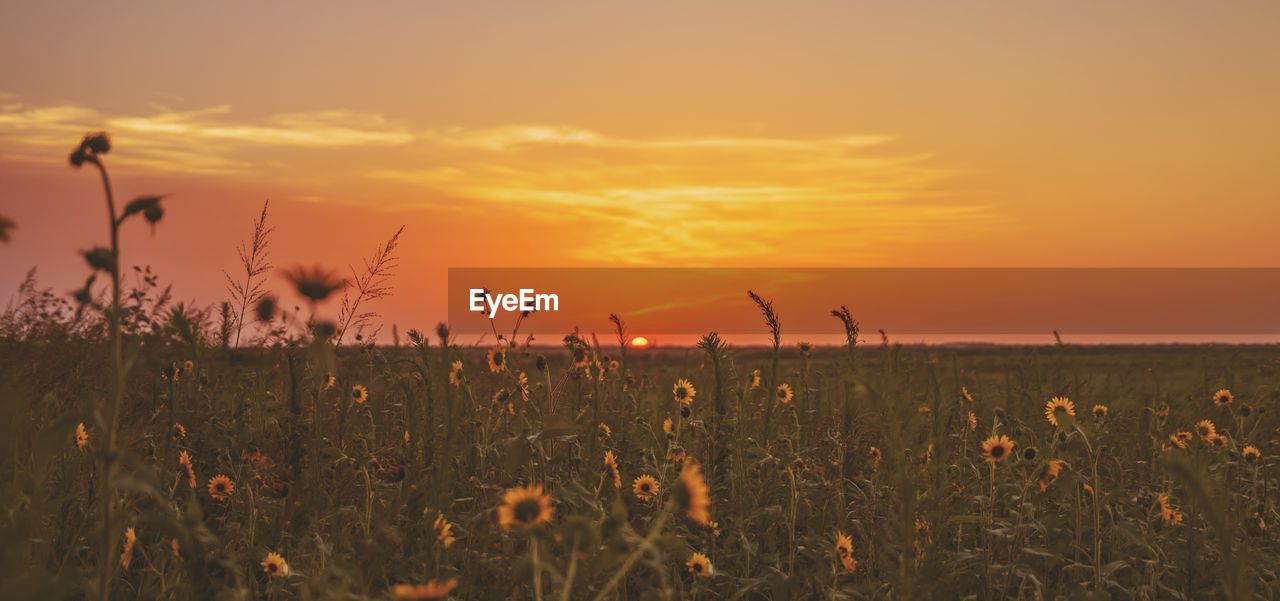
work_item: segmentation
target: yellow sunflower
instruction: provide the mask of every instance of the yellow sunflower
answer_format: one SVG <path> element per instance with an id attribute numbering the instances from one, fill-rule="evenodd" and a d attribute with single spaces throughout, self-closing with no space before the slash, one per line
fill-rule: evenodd
<path id="1" fill-rule="evenodd" d="M 451 385 L 456 386 L 460 385 L 461 381 L 461 377 L 463 369 L 463 365 L 461 360 L 456 360 L 452 363 L 449 375 L 449 381 Z"/>
<path id="2" fill-rule="evenodd" d="M 187 437 L 188 433 L 184 425 L 180 423 L 175 422 L 172 427 L 171 434 L 174 439 L 177 440 L 185 439 Z"/>
<path id="3" fill-rule="evenodd" d="M 1253 445 L 1249 444 L 1241 450 L 1241 457 L 1245 460 L 1251 463 L 1256 463 L 1261 457 L 1260 450 Z"/>
<path id="4" fill-rule="evenodd" d="M 878 466 L 882 459 L 882 455 L 881 451 L 878 447 L 872 446 L 868 448 L 868 454 L 872 463 L 873 467 L 878 467 Z"/>
<path id="5" fill-rule="evenodd" d="M 974 403 L 974 398 L 970 392 L 966 387 L 962 386 L 962 395 L 965 400 L 970 403 Z"/>
<path id="6" fill-rule="evenodd" d="M 775 395 L 780 403 L 785 405 L 790 403 L 794 397 L 793 391 L 789 384 L 783 383 L 776 388 Z"/>
<path id="7" fill-rule="evenodd" d="M 533 484 L 528 486 L 511 488 L 504 492 L 502 502 L 498 509 L 498 523 L 504 530 L 511 530 L 517 528 L 524 529 L 549 523 L 554 513 L 553 499 L 549 493 L 545 492 L 541 484 Z"/>
<path id="8" fill-rule="evenodd" d="M 835 552 L 837 557 L 847 572 L 854 573 L 856 570 L 858 562 L 854 556 L 854 551 L 852 538 L 839 530 L 836 534 L 835 547 Z"/>
<path id="9" fill-rule="evenodd" d="M 599 422 L 598 427 L 597 436 L 601 439 L 607 439 L 612 437 L 612 431 L 610 427 L 605 422 Z"/>
<path id="10" fill-rule="evenodd" d="M 976 431 L 978 423 L 977 418 L 975 413 L 971 411 L 967 411 L 966 421 L 969 431 Z"/>
<path id="11" fill-rule="evenodd" d="M 235 489 L 234 482 L 224 474 L 220 474 L 209 480 L 208 491 L 211 497 L 219 501 L 225 501 L 234 493 Z"/>
<path id="12" fill-rule="evenodd" d="M 456 538 L 452 532 L 452 524 L 446 518 L 443 512 L 437 512 L 437 516 L 433 523 L 433 529 L 436 534 L 437 540 L 441 542 L 446 549 L 456 542 Z M 428 508 L 427 512 L 432 511 Z"/>
<path id="13" fill-rule="evenodd" d="M 759 369 L 754 369 L 751 374 L 750 384 L 750 388 L 754 389 L 758 388 L 761 384 L 761 374 Z"/>
<path id="14" fill-rule="evenodd" d="M 1207 419 L 1199 421 L 1196 425 L 1196 431 L 1202 441 L 1211 442 L 1217 435 L 1216 427 L 1212 421 Z"/>
<path id="15" fill-rule="evenodd" d="M 697 461 L 690 457 L 684 460 L 674 495 L 678 505 L 686 514 L 689 519 L 698 524 L 708 526 L 711 520 L 709 508 L 711 502 L 709 494 L 710 490 L 700 466 Z"/>
<path id="16" fill-rule="evenodd" d="M 1225 388 L 1219 390 L 1214 394 L 1213 399 L 1214 404 L 1219 407 L 1224 407 L 1229 406 L 1233 403 L 1234 397 L 1231 391 Z"/>
<path id="17" fill-rule="evenodd" d="M 987 462 L 993 464 L 1004 461 L 1011 453 L 1016 443 L 1004 435 L 996 436 L 993 435 L 981 444 L 981 448 Z"/>
<path id="18" fill-rule="evenodd" d="M 486 357 L 488 366 L 492 373 L 502 373 L 506 368 L 506 351 L 504 347 L 500 346 L 493 346 L 488 352 Z"/>
<path id="19" fill-rule="evenodd" d="M 358 404 L 362 404 L 367 401 L 369 394 L 367 388 L 363 385 L 358 384 L 353 386 L 350 393 L 353 401 Z"/>
<path id="20" fill-rule="evenodd" d="M 696 551 L 686 563 L 689 572 L 700 577 L 708 577 L 713 575 L 713 567 L 709 558 L 704 554 Z"/>
<path id="21" fill-rule="evenodd" d="M 331 373 L 325 373 L 322 379 L 322 384 L 324 389 L 328 390 L 333 388 L 336 384 L 336 377 Z"/>
<path id="22" fill-rule="evenodd" d="M 1190 434 L 1183 432 L 1172 434 L 1170 434 L 1168 438 L 1172 442 L 1174 446 L 1180 449 L 1187 449 L 1187 441 L 1191 437 L 1184 437 L 1183 434 Z"/>
<path id="23" fill-rule="evenodd" d="M 422 601 L 445 598 L 458 586 L 458 579 L 453 578 L 445 581 L 431 580 L 424 584 L 415 585 L 405 584 L 398 584 L 393 587 L 393 596 L 399 601 Z"/>
<path id="24" fill-rule="evenodd" d="M 1209 441 L 1210 444 L 1217 449 L 1221 450 L 1226 448 L 1230 441 L 1228 437 L 1220 433 L 1216 433 Z"/>
<path id="25" fill-rule="evenodd" d="M 525 372 L 521 371 L 518 375 L 517 382 L 517 387 L 522 401 L 527 402 L 530 400 L 529 378 Z"/>
<path id="26" fill-rule="evenodd" d="M 663 422 L 662 426 L 664 434 L 666 437 L 670 438 L 674 436 L 674 431 L 673 422 L 671 418 L 666 418 Z"/>
<path id="27" fill-rule="evenodd" d="M 285 560 L 279 553 L 270 552 L 260 564 L 264 572 L 270 576 L 286 576 L 289 572 L 288 564 Z"/>
<path id="28" fill-rule="evenodd" d="M 621 488 L 622 483 L 615 454 L 610 450 L 605 452 L 603 461 L 605 465 L 609 470 L 612 476 L 613 482 L 615 488 Z"/>
<path id="29" fill-rule="evenodd" d="M 673 395 L 676 402 L 683 405 L 690 405 L 693 401 L 696 394 L 696 390 L 688 380 L 684 379 L 679 379 L 673 387 Z"/>
<path id="30" fill-rule="evenodd" d="M 1045 403 L 1045 412 L 1046 418 L 1053 427 L 1059 427 L 1059 416 L 1063 415 L 1068 416 L 1075 416 L 1076 414 L 1074 403 L 1065 397 L 1054 397 Z"/>
<path id="31" fill-rule="evenodd" d="M 1061 472 L 1064 462 L 1056 459 L 1050 459 L 1047 463 L 1039 481 L 1039 487 L 1041 492 L 1046 492 L 1050 485 L 1060 477 Z"/>
<path id="32" fill-rule="evenodd" d="M 1109 409 L 1107 405 L 1100 404 L 1096 404 L 1092 406 L 1091 410 L 1095 418 L 1101 419 L 1107 417 L 1109 414 Z"/>
<path id="33" fill-rule="evenodd" d="M 75 431 L 75 442 L 77 449 L 83 450 L 89 444 L 89 435 L 83 422 L 77 424 Z"/>
<path id="34" fill-rule="evenodd" d="M 122 569 L 126 570 L 130 567 L 132 560 L 134 547 L 137 541 L 136 531 L 134 527 L 130 526 L 126 530 L 124 534 L 124 542 L 120 562 Z"/>
<path id="35" fill-rule="evenodd" d="M 660 490 L 660 486 L 657 480 L 651 475 L 645 474 L 636 478 L 633 483 L 633 491 L 638 500 L 645 501 L 650 501 L 657 497 Z"/>

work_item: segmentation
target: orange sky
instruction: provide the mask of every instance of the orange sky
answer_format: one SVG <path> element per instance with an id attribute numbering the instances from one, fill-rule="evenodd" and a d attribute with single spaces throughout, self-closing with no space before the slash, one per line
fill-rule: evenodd
<path id="1" fill-rule="evenodd" d="M 106 239 L 95 178 L 66 167 L 65 157 L 86 130 L 107 129 L 117 145 L 108 159 L 120 196 L 170 192 L 166 219 L 155 235 L 134 226 L 125 240 L 125 262 L 151 264 L 182 298 L 209 304 L 224 298 L 221 270 L 236 268 L 235 247 L 266 197 L 272 200 L 274 263 L 354 264 L 405 223 L 398 294 L 381 305 L 390 322 L 421 328 L 444 316 L 443 277 L 450 266 L 1280 266 L 1274 231 L 1280 217 L 1275 107 L 1280 105 L 1280 4 L 1268 1 L 1220 3 L 1165 1 L 1117 3 L 891 2 L 649 2 L 635 6 L 581 2 L 472 3 L 390 2 L 376 4 L 261 3 L 94 5 L 69 2 L 5 4 L 0 16 L 0 212 L 18 223 L 13 242 L 0 250 L 0 298 L 7 298 L 28 267 L 39 266 L 44 283 L 69 291 L 86 273 L 75 251 Z"/>

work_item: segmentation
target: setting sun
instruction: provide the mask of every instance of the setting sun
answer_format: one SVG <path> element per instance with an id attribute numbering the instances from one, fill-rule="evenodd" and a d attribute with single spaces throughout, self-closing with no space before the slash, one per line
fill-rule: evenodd
<path id="1" fill-rule="evenodd" d="M 630 339 L 629 345 L 633 348 L 646 348 L 650 346 L 650 341 L 646 337 L 640 336 L 635 336 Z"/>

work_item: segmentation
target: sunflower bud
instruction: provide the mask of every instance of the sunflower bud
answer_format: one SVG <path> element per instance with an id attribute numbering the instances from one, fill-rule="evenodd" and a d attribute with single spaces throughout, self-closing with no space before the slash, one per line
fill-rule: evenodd
<path id="1" fill-rule="evenodd" d="M 110 139 L 107 132 L 98 132 L 87 134 L 82 142 L 82 148 L 86 149 L 93 154 L 105 154 L 109 153 L 111 146 Z"/>
<path id="2" fill-rule="evenodd" d="M 255 307 L 256 316 L 259 322 L 268 322 L 273 319 L 277 309 L 277 301 L 275 297 L 271 295 L 264 295 L 258 302 Z"/>
<path id="3" fill-rule="evenodd" d="M 111 250 L 103 247 L 96 247 L 88 251 L 83 251 L 83 256 L 90 267 L 95 271 L 103 271 L 115 274 L 115 263 L 113 254 Z"/>

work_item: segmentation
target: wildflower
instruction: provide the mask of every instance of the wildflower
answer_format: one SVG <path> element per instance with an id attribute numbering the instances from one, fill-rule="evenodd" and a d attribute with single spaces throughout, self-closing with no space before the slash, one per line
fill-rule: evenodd
<path id="1" fill-rule="evenodd" d="M 672 438 L 674 435 L 673 421 L 669 418 L 666 418 L 663 422 L 663 431 L 667 438 Z"/>
<path id="2" fill-rule="evenodd" d="M 362 404 L 367 401 L 369 394 L 367 388 L 363 385 L 356 384 L 352 388 L 350 393 L 354 402 L 358 404 Z"/>
<path id="3" fill-rule="evenodd" d="M 615 489 L 616 488 L 621 488 L 621 479 L 618 468 L 616 457 L 613 452 L 610 450 L 605 452 L 604 457 L 604 463 L 609 470 L 612 476 Z"/>
<path id="4" fill-rule="evenodd" d="M 880 463 L 882 459 L 882 455 L 881 451 L 878 447 L 872 446 L 868 448 L 868 453 L 872 463 L 873 468 L 877 468 Z"/>
<path id="5" fill-rule="evenodd" d="M 293 285 L 299 294 L 313 302 L 323 301 L 330 296 L 333 292 L 346 286 L 346 280 L 339 278 L 335 272 L 327 270 L 318 265 L 308 268 L 300 265 L 284 271 L 283 276 Z"/>
<path id="6" fill-rule="evenodd" d="M 1109 409 L 1107 405 L 1100 404 L 1096 404 L 1092 406 L 1091 410 L 1095 418 L 1101 419 L 1107 417 L 1109 413 Z"/>
<path id="7" fill-rule="evenodd" d="M 424 584 L 415 585 L 405 584 L 398 584 L 393 587 L 393 596 L 399 601 L 422 601 L 445 598 L 457 587 L 458 581 L 455 577 L 446 581 L 431 580 Z"/>
<path id="8" fill-rule="evenodd" d="M 175 422 L 172 427 L 171 435 L 174 440 L 181 440 L 186 438 L 188 433 L 184 425 L 180 423 Z"/>
<path id="9" fill-rule="evenodd" d="M 1028 461 L 1034 461 L 1038 454 L 1038 450 L 1033 446 L 1029 446 L 1024 449 L 1023 454 L 1023 458 Z"/>
<path id="10" fill-rule="evenodd" d="M 836 535 L 835 548 L 836 555 L 845 569 L 851 573 L 855 572 L 857 567 L 857 561 L 854 556 L 854 552 L 852 538 L 844 533 L 838 531 Z"/>
<path id="11" fill-rule="evenodd" d="M 208 491 L 211 497 L 219 501 L 226 501 L 235 492 L 235 486 L 233 481 L 225 475 L 220 474 L 209 480 Z"/>
<path id="12" fill-rule="evenodd" d="M 713 575 L 713 567 L 709 558 L 704 554 L 696 551 L 686 563 L 688 570 L 696 576 L 708 577 Z"/>
<path id="13" fill-rule="evenodd" d="M 1226 448 L 1230 442 L 1228 436 L 1218 433 L 1211 439 L 1209 441 L 1212 446 L 1220 450 Z"/>
<path id="14" fill-rule="evenodd" d="M 970 403 L 974 403 L 974 398 L 970 392 L 966 387 L 962 386 L 962 395 L 965 400 Z"/>
<path id="15" fill-rule="evenodd" d="M 190 455 L 186 450 L 180 451 L 179 462 L 187 474 L 189 486 L 191 489 L 195 489 L 197 483 Z"/>
<path id="16" fill-rule="evenodd" d="M 289 571 L 287 561 L 278 553 L 270 552 L 261 563 L 264 572 L 270 576 L 283 576 L 287 575 Z"/>
<path id="17" fill-rule="evenodd" d="M 794 396 L 793 389 L 786 383 L 782 383 L 776 388 L 775 395 L 780 403 L 787 405 L 793 400 Z"/>
<path id="18" fill-rule="evenodd" d="M 1045 403 L 1045 411 L 1046 419 L 1055 427 L 1059 426 L 1059 418 L 1061 415 L 1070 416 L 1075 416 L 1076 414 L 1074 403 L 1065 397 L 1054 397 Z"/>
<path id="19" fill-rule="evenodd" d="M 1047 463 L 1039 481 L 1039 487 L 1041 492 L 1046 492 L 1049 486 L 1060 477 L 1061 472 L 1064 462 L 1057 459 L 1050 459 Z"/>
<path id="20" fill-rule="evenodd" d="M 444 548 L 448 548 L 456 541 L 456 537 L 452 534 L 452 524 L 446 518 L 443 512 L 438 512 L 433 524 L 433 529 L 436 534 L 437 540 L 443 544 Z"/>
<path id="21" fill-rule="evenodd" d="M 120 559 L 121 566 L 124 570 L 128 570 L 132 561 L 134 547 L 137 541 L 136 532 L 134 527 L 130 526 L 126 530 L 124 534 L 124 544 Z"/>
<path id="22" fill-rule="evenodd" d="M 615 359 L 608 360 L 608 371 L 615 371 L 619 370 L 621 365 L 619 361 Z"/>
<path id="23" fill-rule="evenodd" d="M 606 423 L 602 422 L 598 424 L 598 429 L 597 436 L 602 440 L 606 439 L 611 438 L 612 434 L 611 429 Z"/>
<path id="24" fill-rule="evenodd" d="M 658 481 L 651 475 L 646 474 L 636 478 L 633 483 L 633 491 L 637 499 L 647 502 L 657 497 L 660 488 Z"/>
<path id="25" fill-rule="evenodd" d="M 77 449 L 83 450 L 89 442 L 89 435 L 83 421 L 77 424 L 75 431 L 75 442 Z"/>
<path id="26" fill-rule="evenodd" d="M 332 389 L 336 384 L 336 377 L 331 373 L 325 373 L 322 379 L 323 388 L 327 390 Z"/>
<path id="27" fill-rule="evenodd" d="M 1246 461 L 1250 463 L 1255 463 L 1260 460 L 1261 456 L 1260 450 L 1250 443 L 1241 450 L 1241 457 Z"/>
<path id="28" fill-rule="evenodd" d="M 1004 435 L 997 436 L 993 435 L 983 442 L 981 446 L 982 451 L 985 456 L 985 461 L 989 463 L 994 464 L 1005 460 L 1015 446 L 1015 442 Z"/>
<path id="29" fill-rule="evenodd" d="M 517 382 L 517 387 L 521 400 L 527 403 L 530 399 L 529 378 L 525 372 L 521 371 L 518 375 Z"/>
<path id="30" fill-rule="evenodd" d="M 1160 510 L 1161 516 L 1166 522 L 1170 526 L 1176 525 L 1182 521 L 1183 515 L 1171 505 L 1167 494 L 1162 493 L 1157 496 L 1157 503 Z"/>
<path id="31" fill-rule="evenodd" d="M 976 431 L 978 423 L 977 417 L 975 413 L 971 411 L 967 411 L 966 421 L 969 431 Z"/>
<path id="32" fill-rule="evenodd" d="M 676 402 L 682 405 L 687 406 L 691 404 L 696 394 L 696 390 L 688 380 L 684 379 L 679 379 L 673 387 L 673 395 Z"/>
<path id="33" fill-rule="evenodd" d="M 1168 417 L 1170 410 L 1167 404 L 1158 409 L 1156 413 L 1157 417 L 1162 419 Z"/>
<path id="34" fill-rule="evenodd" d="M 452 363 L 449 375 L 449 381 L 451 385 L 456 386 L 460 385 L 461 381 L 461 376 L 463 369 L 463 365 L 461 360 L 456 360 Z"/>
<path id="35" fill-rule="evenodd" d="M 504 492 L 502 502 L 498 509 L 498 523 L 504 530 L 511 530 L 515 528 L 525 529 L 536 526 L 549 523 L 554 513 L 553 500 L 549 493 L 545 493 L 541 484 L 533 484 L 528 486 L 511 488 Z"/>
<path id="36" fill-rule="evenodd" d="M 1225 407 L 1229 406 L 1233 403 L 1234 397 L 1231 391 L 1224 388 L 1214 393 L 1213 400 L 1214 404 L 1219 407 Z"/>
<path id="37" fill-rule="evenodd" d="M 1207 419 L 1199 421 L 1196 425 L 1196 432 L 1204 442 L 1211 442 L 1217 435 L 1216 427 L 1213 422 Z"/>
<path id="38" fill-rule="evenodd" d="M 761 373 L 759 369 L 755 369 L 751 372 L 750 385 L 750 389 L 754 389 L 758 388 L 761 384 Z"/>
<path id="39" fill-rule="evenodd" d="M 679 484 L 674 493 L 677 504 L 686 514 L 689 519 L 698 524 L 708 526 L 711 519 L 709 508 L 711 502 L 709 494 L 710 490 L 700 466 L 695 459 L 689 458 L 684 461 L 678 480 Z"/>
<path id="40" fill-rule="evenodd" d="M 496 374 L 501 373 L 506 369 L 506 350 L 502 345 L 498 345 L 491 348 L 486 355 L 487 364 L 491 372 Z"/>
<path id="41" fill-rule="evenodd" d="M 181 381 L 181 372 L 176 363 L 162 369 L 161 374 L 162 378 L 175 383 Z"/>

